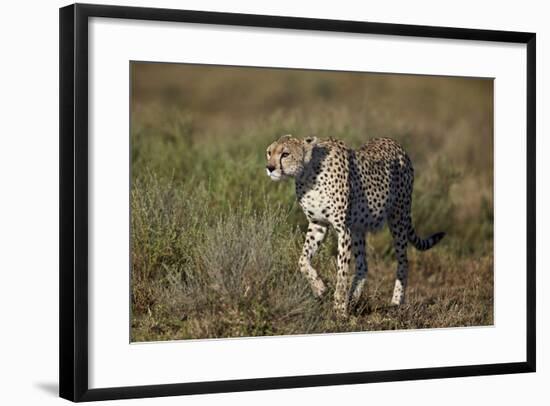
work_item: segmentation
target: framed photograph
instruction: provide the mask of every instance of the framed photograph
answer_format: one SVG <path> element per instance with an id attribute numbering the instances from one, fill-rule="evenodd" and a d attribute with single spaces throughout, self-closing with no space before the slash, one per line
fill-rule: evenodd
<path id="1" fill-rule="evenodd" d="M 531 372 L 535 372 L 535 33 L 530 33 L 257 15 L 78 4 L 60 9 L 60 396 L 73 401 L 85 401 Z"/>

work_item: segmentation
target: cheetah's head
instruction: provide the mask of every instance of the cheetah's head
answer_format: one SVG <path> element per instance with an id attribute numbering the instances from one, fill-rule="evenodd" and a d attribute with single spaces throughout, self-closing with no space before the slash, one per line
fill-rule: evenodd
<path id="1" fill-rule="evenodd" d="M 297 177 L 302 173 L 304 168 L 311 158 L 311 152 L 313 145 L 317 143 L 317 137 L 309 137 L 303 140 L 296 138 L 291 135 L 284 135 L 267 147 L 266 154 L 267 162 L 266 169 L 267 175 L 274 181 L 278 181 L 287 177 Z"/>

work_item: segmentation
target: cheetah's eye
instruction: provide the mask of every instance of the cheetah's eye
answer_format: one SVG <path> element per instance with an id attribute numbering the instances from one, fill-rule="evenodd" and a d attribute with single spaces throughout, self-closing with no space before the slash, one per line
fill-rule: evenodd
<path id="1" fill-rule="evenodd" d="M 283 152 L 281 155 L 282 158 L 285 158 L 289 156 L 290 154 L 287 152 Z"/>

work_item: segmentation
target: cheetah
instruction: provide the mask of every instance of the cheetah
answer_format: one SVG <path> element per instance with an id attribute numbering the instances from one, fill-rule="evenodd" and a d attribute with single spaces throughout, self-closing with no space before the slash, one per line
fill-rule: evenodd
<path id="1" fill-rule="evenodd" d="M 311 264 L 312 259 L 326 235 L 329 226 L 335 230 L 338 240 L 337 269 L 337 279 L 334 295 L 334 307 L 337 313 L 345 317 L 361 295 L 367 276 L 367 261 L 365 245 L 366 232 L 378 232 L 387 221 L 392 237 L 397 264 L 396 277 L 391 303 L 398 306 L 404 303 L 408 276 L 407 246 L 409 242 L 418 250 L 426 250 L 434 246 L 444 237 L 445 233 L 438 232 L 425 239 L 420 238 L 413 227 L 411 217 L 411 204 L 414 173 L 410 159 L 404 149 L 394 140 L 387 138 L 375 138 L 357 150 L 351 149 L 343 141 L 332 139 L 320 140 L 316 137 L 301 139 L 286 134 L 268 146 L 266 153 L 267 160 L 266 173 L 274 182 L 287 178 L 294 178 L 297 199 L 309 223 L 298 267 L 308 280 L 315 296 L 322 297 L 327 287 Z M 349 287 L 348 271 L 352 254 L 355 261 L 356 271 Z"/>

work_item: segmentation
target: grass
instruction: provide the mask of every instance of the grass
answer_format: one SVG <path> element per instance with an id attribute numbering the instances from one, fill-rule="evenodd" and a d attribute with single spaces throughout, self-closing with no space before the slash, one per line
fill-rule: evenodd
<path id="1" fill-rule="evenodd" d="M 131 341 L 144 341 L 422 328 L 491 325 L 493 321 L 493 285 L 492 80 L 475 79 L 210 67 L 183 65 L 136 63 L 132 65 L 131 148 L 131 296 L 132 300 Z M 265 147 L 282 133 L 339 137 L 355 148 L 376 136 L 390 136 L 405 145 L 416 168 L 412 218 L 418 232 L 424 236 L 436 231 L 447 231 L 447 237 L 434 249 L 421 253 L 409 248 L 410 272 L 407 304 L 398 308 L 389 306 L 396 267 L 388 230 L 368 236 L 369 284 L 358 306 L 346 321 L 336 318 L 332 309 L 332 291 L 322 300 L 315 299 L 297 265 L 307 223 L 295 201 L 293 182 L 272 183 L 265 174 Z M 331 232 L 313 262 L 331 291 L 335 283 L 335 236 Z"/>

